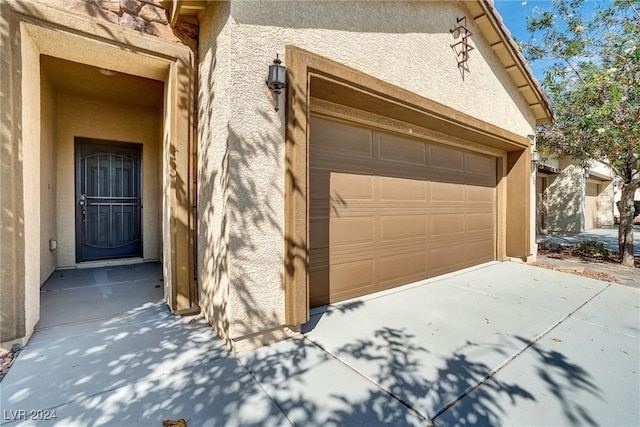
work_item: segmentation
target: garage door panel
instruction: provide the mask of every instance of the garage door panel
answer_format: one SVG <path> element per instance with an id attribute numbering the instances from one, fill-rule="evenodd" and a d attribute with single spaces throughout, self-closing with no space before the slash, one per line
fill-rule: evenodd
<path id="1" fill-rule="evenodd" d="M 417 201 L 426 202 L 427 198 L 427 182 L 420 180 L 391 177 L 378 177 L 379 181 L 380 195 L 380 201 Z"/>
<path id="2" fill-rule="evenodd" d="M 493 241 L 492 236 L 489 236 L 484 239 L 479 239 L 466 244 L 466 250 L 468 255 L 467 266 L 477 265 L 477 264 L 494 260 L 495 258 L 495 250 L 491 244 Z"/>
<path id="3" fill-rule="evenodd" d="M 473 185 L 467 185 L 465 188 L 466 192 L 466 196 L 465 198 L 467 202 L 477 202 L 489 206 L 493 207 L 495 204 L 494 197 L 495 191 L 493 187 L 485 187 Z"/>
<path id="4" fill-rule="evenodd" d="M 458 184 L 446 182 L 430 182 L 430 201 L 435 203 L 440 202 L 465 202 L 465 194 L 464 187 Z"/>
<path id="5" fill-rule="evenodd" d="M 422 166 L 426 165 L 426 150 L 427 146 L 423 143 L 393 136 L 392 135 L 378 134 L 378 155 L 380 160 L 391 161 Z"/>
<path id="6" fill-rule="evenodd" d="M 428 255 L 428 265 L 429 271 L 434 273 L 434 275 L 447 273 L 462 268 L 465 264 L 466 257 L 465 242 L 444 247 L 435 247 L 429 250 Z"/>
<path id="7" fill-rule="evenodd" d="M 490 177 L 495 178 L 495 174 L 496 172 L 494 164 L 494 159 L 489 157 L 481 156 L 469 153 L 465 153 L 466 166 L 465 171 L 471 174 Z"/>
<path id="8" fill-rule="evenodd" d="M 351 217 L 349 218 L 332 218 L 330 225 L 330 246 L 359 243 L 373 243 L 374 239 L 374 217 Z"/>
<path id="9" fill-rule="evenodd" d="M 380 240 L 385 241 L 403 239 L 419 239 L 427 237 L 427 219 L 426 215 L 405 215 L 401 216 L 384 216 L 380 218 Z"/>
<path id="10" fill-rule="evenodd" d="M 430 237 L 460 235 L 465 233 L 465 215 L 463 214 L 441 213 L 443 214 L 434 214 L 430 215 L 430 220 L 429 224 L 430 232 Z"/>
<path id="11" fill-rule="evenodd" d="M 365 287 L 373 285 L 374 261 L 373 259 L 367 259 L 365 260 L 343 264 L 333 265 L 330 271 L 331 291 L 334 292 L 342 292 L 351 288 Z"/>
<path id="12" fill-rule="evenodd" d="M 323 141 L 323 147 L 331 150 L 344 152 L 367 157 L 372 157 L 373 152 L 372 133 L 368 130 L 354 127 L 335 122 L 324 121 L 322 126 L 314 129 L 314 136 Z M 313 156 L 315 150 L 322 148 L 320 147 L 311 145 L 310 150 Z"/>
<path id="13" fill-rule="evenodd" d="M 367 200 L 373 200 L 373 176 L 369 175 L 362 175 L 339 173 L 331 173 L 331 180 L 330 184 L 331 188 L 331 196 L 332 200 L 345 202 L 352 199 Z"/>
<path id="14" fill-rule="evenodd" d="M 380 282 L 387 282 L 400 279 L 401 282 L 408 283 L 409 278 L 416 277 L 423 277 L 427 273 L 426 264 L 426 250 L 404 254 L 386 256 L 380 258 Z"/>
<path id="15" fill-rule="evenodd" d="M 489 212 L 482 212 L 478 213 L 469 213 L 465 214 L 467 227 L 466 228 L 468 232 L 487 232 L 493 235 L 495 226 L 495 221 L 493 213 Z"/>
<path id="16" fill-rule="evenodd" d="M 459 172 L 464 172 L 464 152 L 455 149 L 433 145 L 429 145 L 429 167 L 437 169 L 444 169 Z"/>
<path id="17" fill-rule="evenodd" d="M 309 274 L 311 306 L 316 306 L 394 287 L 495 259 L 496 159 L 489 157 L 344 124 L 333 125 L 329 121 L 313 118 L 311 124 L 309 240 L 311 249 Z M 341 137 L 348 139 L 340 149 L 336 148 Z M 352 128 L 359 129 L 342 136 L 341 131 Z M 328 124 L 331 129 L 317 132 Z M 327 144 L 328 135 L 335 140 Z"/>

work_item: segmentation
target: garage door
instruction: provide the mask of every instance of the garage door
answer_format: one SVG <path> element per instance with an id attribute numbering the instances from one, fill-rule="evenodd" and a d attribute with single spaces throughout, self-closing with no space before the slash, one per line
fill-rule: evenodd
<path id="1" fill-rule="evenodd" d="M 598 184 L 593 182 L 587 182 L 585 190 L 585 229 L 587 230 L 597 228 L 598 224 L 598 211 L 597 207 L 598 189 Z"/>
<path id="2" fill-rule="evenodd" d="M 439 145 L 318 118 L 311 118 L 310 126 L 309 191 L 310 303 L 312 307 L 367 294 L 449 272 L 495 259 L 496 237 L 496 159 Z"/>

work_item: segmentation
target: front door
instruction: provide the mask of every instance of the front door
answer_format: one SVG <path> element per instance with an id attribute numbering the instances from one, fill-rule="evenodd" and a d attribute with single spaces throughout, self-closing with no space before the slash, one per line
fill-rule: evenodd
<path id="1" fill-rule="evenodd" d="M 142 256 L 141 226 L 141 145 L 88 139 L 84 138 L 76 138 L 76 254 L 77 262 Z"/>

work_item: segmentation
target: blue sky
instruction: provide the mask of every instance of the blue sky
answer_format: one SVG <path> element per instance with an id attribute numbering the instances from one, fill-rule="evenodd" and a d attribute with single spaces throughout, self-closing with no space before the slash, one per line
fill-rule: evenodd
<path id="1" fill-rule="evenodd" d="M 552 1 L 548 0 L 536 0 L 532 1 L 520 0 L 495 0 L 495 6 L 502 17 L 505 24 L 511 33 L 513 37 L 522 40 L 529 40 L 529 34 L 526 29 L 526 16 L 532 16 L 540 10 L 550 10 L 552 7 Z M 542 66 L 530 64 L 535 75 L 540 81 L 543 77 Z"/>
<path id="2" fill-rule="evenodd" d="M 553 2 L 550 0 L 494 0 L 495 6 L 502 17 L 505 24 L 511 33 L 513 37 L 525 41 L 529 40 L 530 36 L 526 29 L 526 17 L 535 15 L 543 11 L 551 11 Z M 540 80 L 543 78 L 543 70 L 544 64 L 530 64 L 535 76 Z M 592 10 L 596 4 L 605 5 L 609 0 L 588 0 L 584 6 L 585 10 Z"/>

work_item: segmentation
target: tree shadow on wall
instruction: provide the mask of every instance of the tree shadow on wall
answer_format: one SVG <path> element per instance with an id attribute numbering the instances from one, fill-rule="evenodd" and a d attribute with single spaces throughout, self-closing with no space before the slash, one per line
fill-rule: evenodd
<path id="1" fill-rule="evenodd" d="M 581 231 L 582 200 L 581 197 L 582 191 L 580 187 L 581 174 L 579 178 L 569 170 L 556 177 L 544 191 L 544 204 L 545 222 L 542 226 L 545 230 L 554 231 L 577 232 Z"/>

